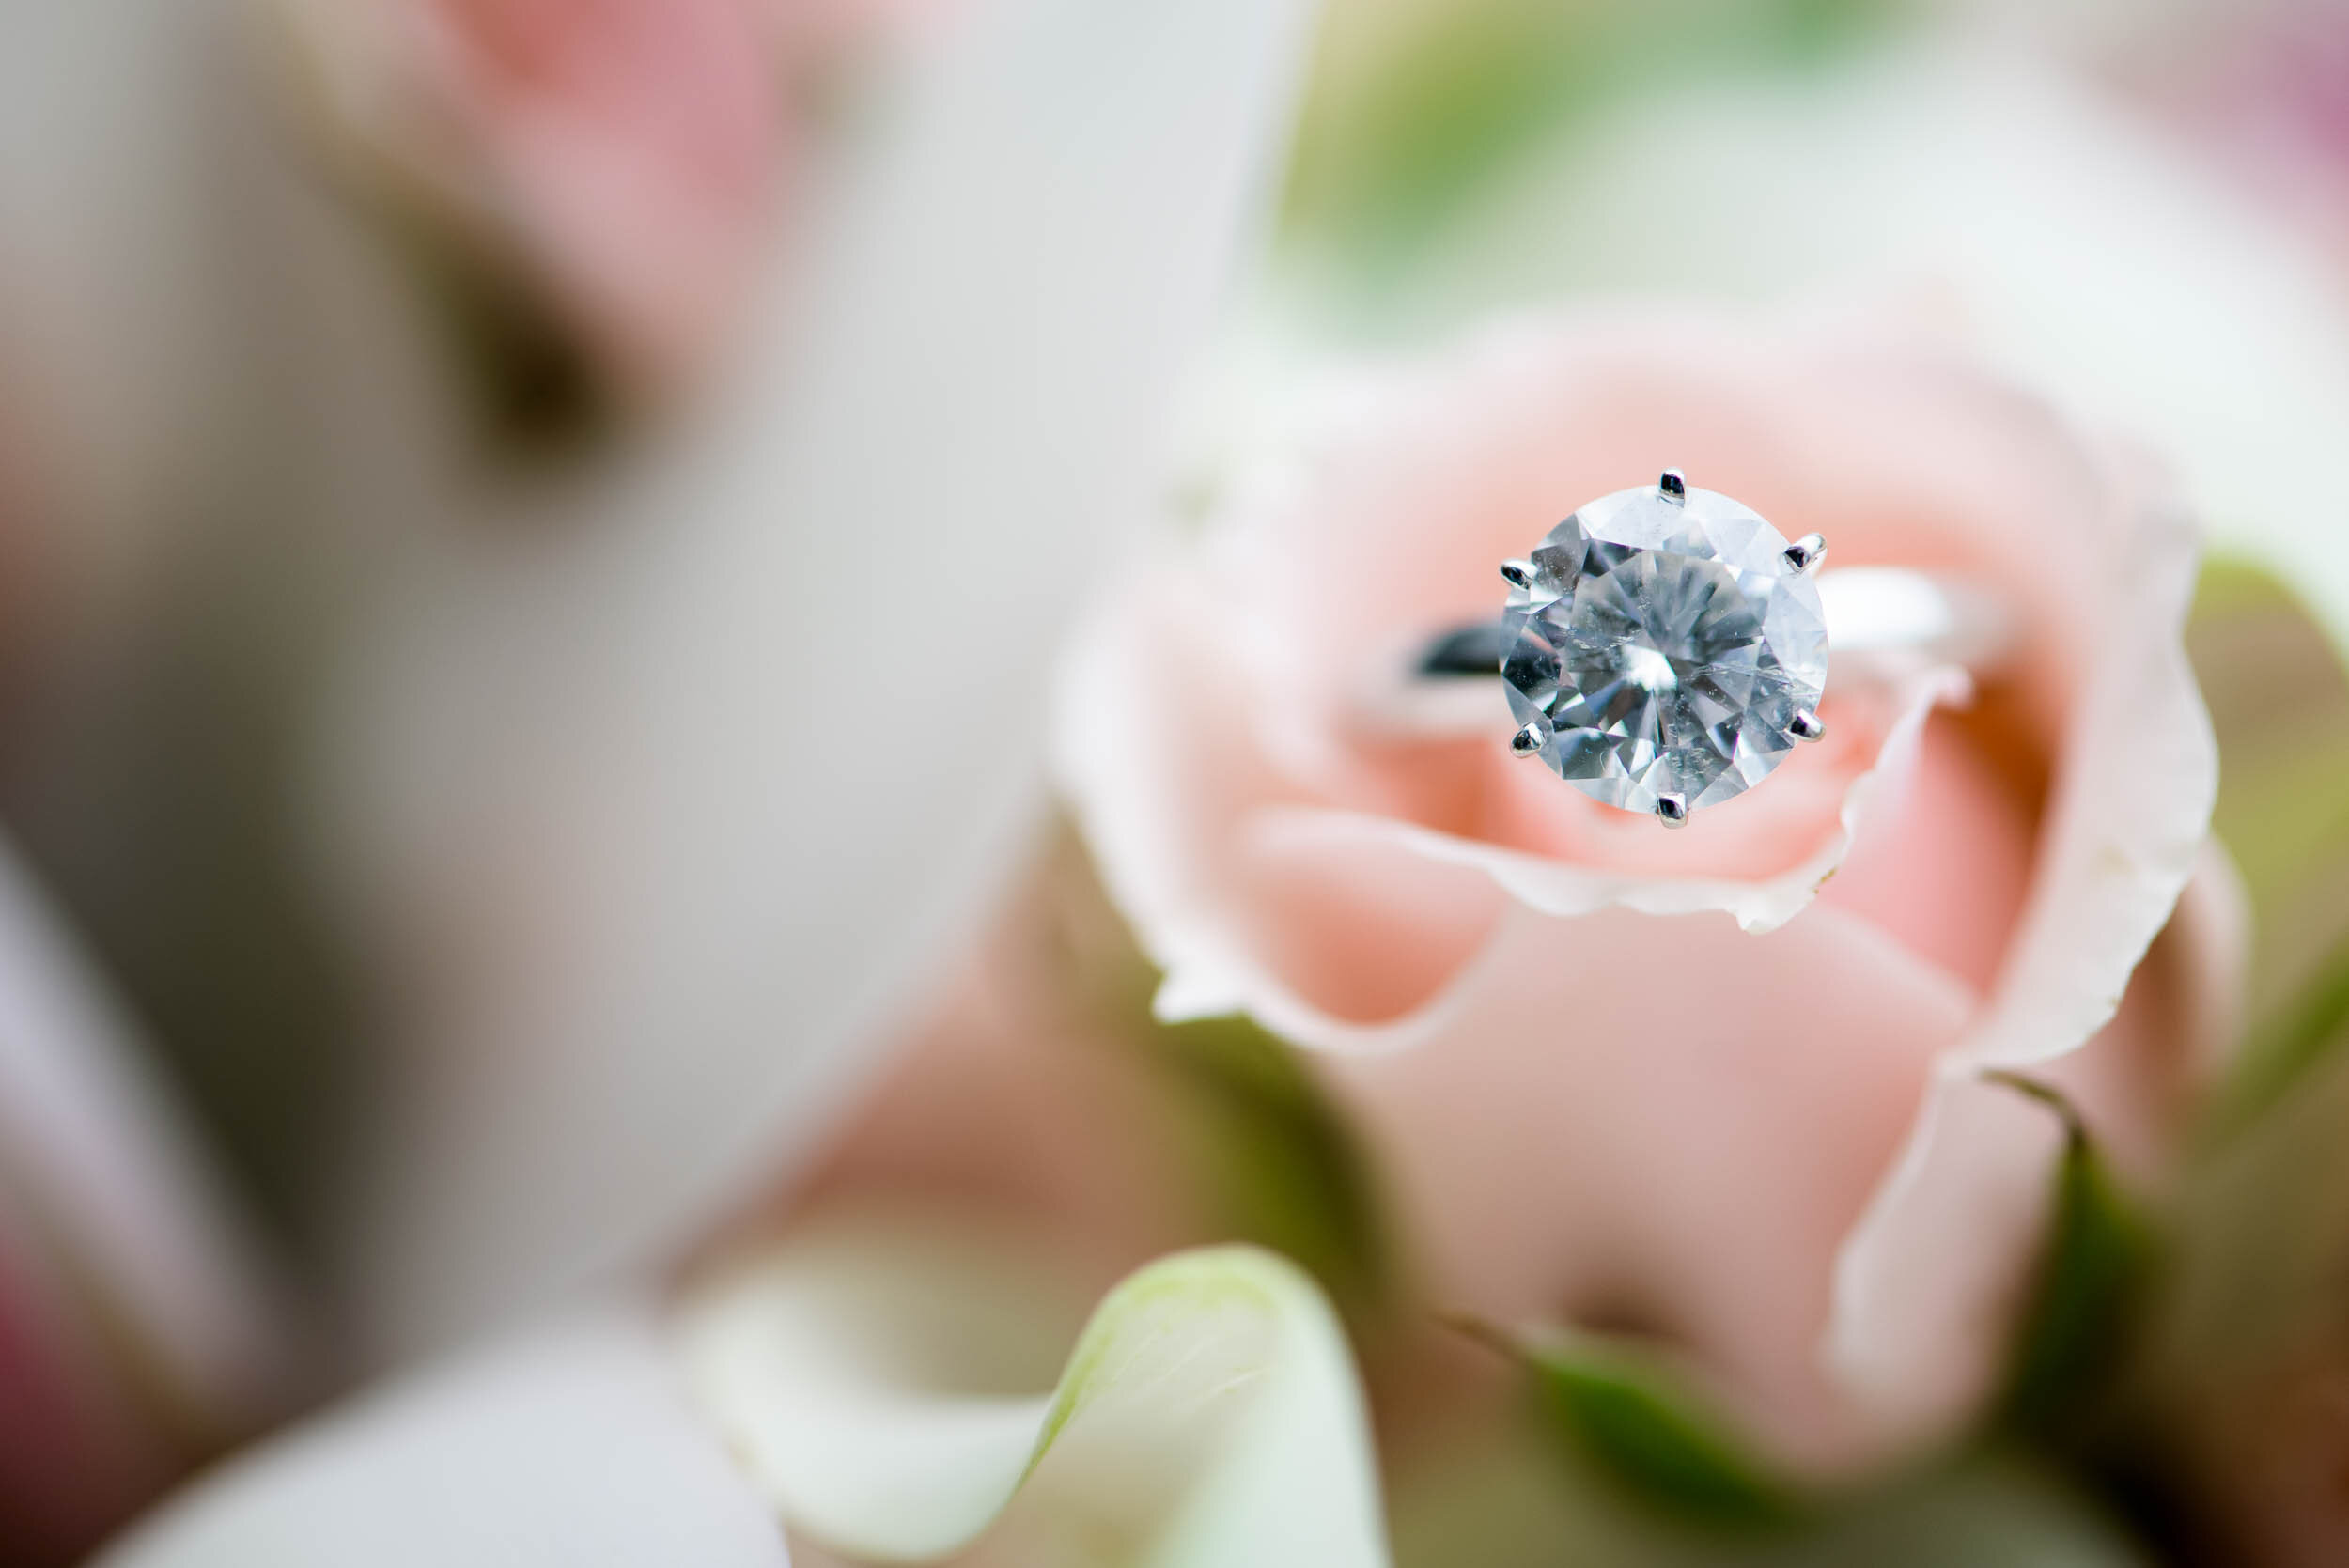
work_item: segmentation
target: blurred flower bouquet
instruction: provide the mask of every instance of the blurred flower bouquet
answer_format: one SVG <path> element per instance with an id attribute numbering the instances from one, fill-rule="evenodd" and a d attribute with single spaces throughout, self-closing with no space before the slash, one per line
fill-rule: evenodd
<path id="1" fill-rule="evenodd" d="M 220 490 L 304 531 L 203 536 L 224 566 L 117 599 L 213 629 L 327 594 L 333 614 L 263 616 L 257 685 L 96 613 L 54 635 L 128 676 L 35 679 L 6 799 L 63 911 L 8 863 L 0 939 L 0 1563 L 68 1560 L 198 1461 L 243 1450 L 115 1539 L 107 1564 L 998 1563 L 1224 1568 L 1402 1564 L 2320 1563 L 2349 1553 L 2349 287 L 2294 207 L 2244 197 L 2177 103 L 2205 20 L 2109 32 L 1834 6 L 1337 3 L 1321 21 L 1280 224 L 1236 304 L 1219 288 L 1307 72 L 1300 7 L 961 0 L 883 44 L 856 7 L 276 3 L 256 54 L 294 85 L 265 160 L 314 308 L 391 369 L 287 372 L 332 440 L 295 463 L 288 408 L 258 400 Z M 1500 603 L 1493 569 L 1581 502 L 1674 468 L 1834 547 L 1836 564 L 1954 573 L 1995 593 L 2013 624 L 1999 660 L 1828 688 L 1824 740 L 1672 835 L 1513 759 L 1499 693 L 1489 736 L 1397 732 L 1363 702 L 1365 672 Z M 288 1062 L 333 1029 L 377 1053 L 364 1078 L 260 1073 L 350 1147 L 236 1165 L 280 1218 L 257 1240 L 148 1059 L 224 1017 L 279 1020 Z M 261 768 L 170 774 L 242 802 L 226 871 L 81 853 L 144 812 L 107 735 L 148 733 L 160 689 L 293 737 Z M 203 933 L 263 911 L 312 939 L 329 909 L 340 1009 L 221 1011 L 141 969 L 139 931 Z M 177 460 L 104 486 L 70 445 L 19 534 L 39 545 L 84 515 L 140 533 Z M 502 461 L 550 362 L 605 419 L 534 466 Z M 60 936 L 84 924 L 161 1041 L 148 1046 Z M 234 1147 L 241 1094 L 179 1047 L 216 1134 Z M 467 354 L 415 355 L 455 301 Z M 267 963 L 211 988 L 282 995 Z M 1054 804 L 1028 788 L 1040 730 Z"/>

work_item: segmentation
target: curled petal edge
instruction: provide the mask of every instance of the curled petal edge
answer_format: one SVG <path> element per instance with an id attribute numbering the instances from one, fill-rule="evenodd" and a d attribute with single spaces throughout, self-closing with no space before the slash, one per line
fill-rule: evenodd
<path id="1" fill-rule="evenodd" d="M 2043 833 L 2041 869 L 2003 971 L 1974 1027 L 1937 1068 L 1908 1141 L 1839 1252 L 1822 1356 L 1830 1374 L 1899 1441 L 1921 1437 L 1953 1421 L 1996 1372 L 1993 1348 L 1962 1368 L 1928 1346 L 1998 1345 L 2031 1248 L 1994 1245 L 1992 1234 L 2035 1235 L 2043 1225 L 2058 1139 L 2046 1120 L 1983 1078 L 1988 1071 L 2058 1064 L 2109 1024 L 2147 949 L 2180 910 L 2226 922 L 2226 889 L 2182 907 L 2191 877 L 2203 866 L 2217 775 L 2217 742 L 2180 634 L 2196 582 L 2198 537 L 2182 518 L 2147 508 L 2127 550 L 2117 551 L 2116 598 L 2104 654 L 2082 690 Z M 1940 1282 L 1921 1290 L 1905 1277 L 1929 1265 L 1904 1238 L 1933 1233 Z M 2204 998 L 2189 1025 L 2226 1018 L 2229 1007 Z M 1980 1234 L 1980 1245 L 1951 1242 L 1959 1230 Z M 1944 1372 L 1929 1378 L 1918 1370 L 1930 1360 Z"/>
<path id="2" fill-rule="evenodd" d="M 1595 870 L 1397 820 L 1356 812 L 1289 805 L 1268 806 L 1253 813 L 1250 831 L 1292 843 L 1318 838 L 1400 848 L 1420 858 L 1481 873 L 1518 906 L 1542 916 L 1571 919 L 1618 908 L 1652 917 L 1724 912 L 1751 934 L 1774 931 L 1809 907 L 1890 799 L 1895 799 L 1916 762 L 1926 722 L 1938 708 L 1965 706 L 1974 691 L 1967 672 L 1946 665 L 1922 672 L 1905 682 L 1875 764 L 1851 781 L 1839 809 L 1838 826 L 1817 850 L 1785 872 L 1758 881 L 1636 875 Z M 1173 1023 L 1244 1012 L 1299 1047 L 1367 1053 L 1408 1048 L 1436 1034 L 1482 983 L 1484 964 L 1473 959 L 1427 1004 L 1393 1023 L 1358 1025 L 1315 1008 L 1223 935 L 1213 913 L 1195 908 L 1159 923 L 1159 950 L 1151 955 L 1166 971 L 1153 1004 L 1159 1021 Z"/>
<path id="3" fill-rule="evenodd" d="M 852 1556 L 894 1562 L 938 1561 L 976 1541 L 1008 1514 L 1042 1530 L 1075 1517 L 1149 1546 L 1133 1559 L 1174 1567 L 1266 1568 L 1303 1560 L 1362 1568 L 1388 1561 L 1367 1422 L 1343 1329 L 1318 1289 L 1294 1264 L 1257 1249 L 1237 1245 L 1174 1253 L 1130 1275 L 1103 1299 L 1076 1341 L 1052 1392 L 1030 1397 L 967 1390 L 1003 1387 L 1002 1366 L 940 1366 L 941 1345 L 970 1361 L 986 1359 L 988 1316 L 1015 1324 L 1033 1313 L 989 1313 L 987 1288 L 955 1268 L 956 1247 L 928 1245 L 918 1229 L 890 1233 L 868 1227 L 786 1246 L 701 1292 L 680 1313 L 675 1335 L 689 1386 L 770 1502 L 795 1531 Z"/>

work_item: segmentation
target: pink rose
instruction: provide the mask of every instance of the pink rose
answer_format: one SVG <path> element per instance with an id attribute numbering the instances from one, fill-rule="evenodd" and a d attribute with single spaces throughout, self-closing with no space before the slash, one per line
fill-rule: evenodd
<path id="1" fill-rule="evenodd" d="M 875 7 L 853 0 L 280 0 L 331 126 L 435 225 L 499 276 L 518 283 L 607 378 L 629 389 L 661 388 L 704 360 L 732 321 L 758 269 L 795 154 L 800 80 L 871 19 Z"/>
<path id="2" fill-rule="evenodd" d="M 1164 974 L 1157 1011 L 1169 1020 L 1242 1011 L 1310 1051 L 1370 1139 L 1429 1298 L 1495 1319 L 1629 1327 L 1683 1346 L 1730 1408 L 1792 1466 L 1833 1472 L 1952 1425 L 1983 1397 L 2036 1253 L 2059 1129 L 2046 1110 L 1982 1075 L 2018 1068 L 2061 1086 L 2128 1169 L 2155 1171 L 2225 1003 L 2231 946 L 2220 877 L 2139 970 L 2198 864 L 2215 789 L 2216 751 L 2178 634 L 2195 574 L 2192 534 L 2146 489 L 2144 467 L 2084 440 L 2038 401 L 1922 346 L 1678 318 L 1517 323 L 1376 390 L 1299 463 L 1253 487 L 1199 539 L 1128 578 L 1071 652 L 1057 748 L 1062 772 L 1108 887 Z M 2009 595 L 2023 638 L 2009 671 L 1972 692 L 1958 671 L 1925 672 L 1890 694 L 1829 682 L 1826 742 L 1798 752 L 1750 796 L 1703 812 L 1682 834 L 1599 805 L 1509 753 L 1499 689 L 1490 738 L 1432 742 L 1377 733 L 1360 698 L 1380 660 L 1440 628 L 1498 610 L 1497 562 L 1522 553 L 1572 506 L 1672 467 L 1752 505 L 1790 536 L 1824 532 L 1839 565 L 1893 563 L 1973 573 Z"/>

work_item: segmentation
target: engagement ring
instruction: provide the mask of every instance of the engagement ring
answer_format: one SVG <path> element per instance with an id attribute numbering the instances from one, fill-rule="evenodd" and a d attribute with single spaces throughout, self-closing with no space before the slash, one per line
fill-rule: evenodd
<path id="1" fill-rule="evenodd" d="M 1768 520 L 1726 495 L 1688 487 L 1679 471 L 1667 471 L 1656 485 L 1617 491 L 1579 507 L 1525 558 L 1501 564 L 1509 593 L 1501 617 L 1448 630 L 1410 651 L 1402 681 L 1384 680 L 1375 714 L 1382 727 L 1422 734 L 1498 733 L 1500 714 L 1485 681 L 1498 673 L 1517 727 L 1507 742 L 1520 757 L 1538 757 L 1566 782 L 1604 803 L 1681 827 L 1695 810 L 1731 800 L 1768 776 L 1796 744 L 1819 740 L 1832 643 L 1838 682 L 1886 681 L 1928 666 L 1955 663 L 1983 673 L 2007 651 L 2009 621 L 1997 598 L 1976 585 L 1927 572 L 1875 566 L 1821 571 L 1827 542 L 1815 532 L 1790 542 Z"/>

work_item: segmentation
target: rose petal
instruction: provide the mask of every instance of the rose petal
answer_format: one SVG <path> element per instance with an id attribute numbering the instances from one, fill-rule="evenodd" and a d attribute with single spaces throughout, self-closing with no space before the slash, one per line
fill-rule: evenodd
<path id="1" fill-rule="evenodd" d="M 1905 795 L 1926 721 L 1941 703 L 1963 701 L 1971 687 L 1962 672 L 1940 670 L 1911 684 L 1875 763 L 1846 786 L 1835 833 L 1801 864 L 1760 882 L 1619 873 L 1532 855 L 1392 818 L 1299 805 L 1257 804 L 1221 843 L 1195 836 L 1169 857 L 1186 867 L 1125 904 L 1166 973 L 1154 1008 L 1166 1022 L 1244 1011 L 1296 1044 L 1336 1049 L 1396 1049 L 1436 1036 L 1454 1023 L 1449 990 L 1472 984 L 1499 906 L 1436 870 L 1459 867 L 1537 912 L 1565 918 L 1616 908 L 1652 916 L 1725 911 L 1751 933 L 1775 930 L 1803 909 L 1837 871 L 1872 814 Z M 1141 884 L 1133 869 L 1150 848 L 1121 852 L 1143 820 L 1167 811 L 1192 821 L 1211 812 L 1214 796 L 1247 789 L 1248 765 L 1226 752 L 1193 750 L 1169 759 L 1157 785 L 1139 798 L 1079 786 L 1074 792 L 1104 863 Z M 1311 950 L 1291 946 L 1283 963 L 1283 931 L 1323 942 L 1352 938 L 1384 911 L 1396 945 L 1414 949 L 1377 976 L 1377 988 L 1404 987 L 1385 1003 L 1355 983 L 1365 965 L 1348 961 L 1337 985 L 1299 984 Z M 1183 896 L 1209 855 L 1230 856 L 1237 847 L 1252 862 L 1278 861 L 1278 872 L 1256 866 L 1237 885 L 1262 883 L 1237 916 L 1203 895 Z M 1299 877 L 1342 877 L 1356 893 L 1342 918 L 1353 929 L 1314 929 L 1284 903 Z M 1102 720 L 1086 727 L 1085 749 L 1145 742 Z M 1202 773 L 1214 779 L 1186 796 L 1185 784 Z M 1428 963 L 1440 965 L 1433 980 L 1410 978 Z M 1152 706 L 1152 725 L 1166 724 L 1168 711 Z"/>
<path id="2" fill-rule="evenodd" d="M 1958 1039 L 1976 1001 L 1966 987 L 1856 918 L 1821 905 L 1772 934 L 1753 937 L 1719 913 L 1556 919 L 1517 910 L 1453 1005 L 1441 1049 L 1325 1056 L 1318 1064 L 1369 1129 L 1429 1284 L 1446 1304 L 1500 1321 L 1583 1323 L 1657 1335 L 1688 1350 L 1721 1385 L 1722 1397 L 1796 1462 L 1828 1467 L 1852 1459 L 1857 1434 L 1809 1354 L 1828 1318 L 1830 1263 L 1877 1174 L 1889 1164 L 1936 1055 Z"/>
<path id="3" fill-rule="evenodd" d="M 2127 1048 L 2098 1034 L 2112 1018 L 2148 946 L 2170 920 L 2201 853 L 2216 792 L 2217 753 L 2179 633 L 2195 581 L 2196 540 L 2175 517 L 2139 506 L 2116 510 L 2106 523 L 2108 596 L 2084 596 L 2077 613 L 2094 628 L 2042 835 L 2041 866 L 2005 973 L 1960 1048 L 1942 1070 L 1907 1149 L 1838 1260 L 1835 1321 L 1825 1347 L 1831 1365 L 1893 1427 L 1918 1431 L 1947 1418 L 1988 1374 L 1986 1362 L 1972 1368 L 1972 1380 L 1919 1375 L 1919 1364 L 1949 1368 L 1941 1346 L 1985 1344 L 1980 1327 L 2013 1301 L 2030 1250 L 2011 1238 L 2034 1234 L 2054 1147 L 2044 1110 L 2030 1119 L 1974 1076 L 1984 1068 L 2049 1063 L 2096 1040 L 2099 1051 Z"/>
<path id="4" fill-rule="evenodd" d="M 2111 597 L 2078 611 L 2097 623 L 2096 640 L 2061 752 L 2059 774 L 2043 831 L 2042 861 L 2006 973 L 1966 1049 L 1981 1064 L 2021 1065 L 2074 1050 L 2113 1014 L 2128 977 L 2169 918 L 2198 861 L 2216 798 L 2217 760 L 2215 737 L 2180 635 L 2195 582 L 2199 542 L 2190 527 L 2173 514 L 2149 509 L 2140 527 L 2111 534 L 2105 580 Z"/>
<path id="5" fill-rule="evenodd" d="M 1907 784 L 1878 826 L 1859 843 L 1821 894 L 1822 901 L 1865 919 L 1984 994 L 1995 981 L 2031 882 L 2036 831 L 2030 801 L 1997 769 L 1968 721 L 1943 712 L 1928 722 Z"/>
<path id="6" fill-rule="evenodd" d="M 1802 910 L 1841 866 L 1867 817 L 1884 800 L 1900 798 L 1908 784 L 1926 722 L 1941 704 L 1963 704 L 1973 688 L 1963 671 L 1942 668 L 1911 681 L 1893 705 L 1896 714 L 1873 765 L 1851 779 L 1843 795 L 1836 831 L 1812 855 L 1785 872 L 1759 880 L 1626 873 L 1531 854 L 1471 838 L 1429 831 L 1395 818 L 1346 815 L 1366 833 L 1384 833 L 1430 860 L 1477 868 L 1523 906 L 1545 914 L 1568 918 L 1616 907 L 1650 916 L 1718 911 L 1728 913 L 1745 929 L 1758 934 L 1775 930 Z M 1341 815 L 1269 807 L 1255 815 L 1249 831 L 1265 837 L 1307 834 Z"/>

